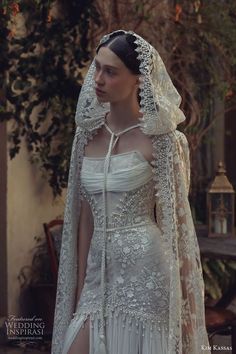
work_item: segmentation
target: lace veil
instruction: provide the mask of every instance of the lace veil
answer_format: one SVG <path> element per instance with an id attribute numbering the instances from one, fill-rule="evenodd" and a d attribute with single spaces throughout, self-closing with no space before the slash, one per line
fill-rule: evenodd
<path id="1" fill-rule="evenodd" d="M 205 326 L 204 303 L 204 286 L 198 245 L 188 200 L 189 178 L 190 173 L 188 144 L 184 135 L 176 130 L 177 125 L 186 119 L 179 107 L 181 99 L 168 74 L 164 64 L 157 51 L 146 41 L 138 35 L 130 31 L 121 31 L 135 36 L 136 49 L 140 63 L 140 110 L 142 114 L 140 121 L 142 131 L 152 139 L 153 149 L 153 170 L 156 183 L 156 209 L 157 223 L 161 230 L 169 263 L 169 317 L 168 354 L 199 354 L 203 349 L 205 354 L 210 353 L 208 340 Z M 84 147 L 104 122 L 105 115 L 109 110 L 109 103 L 101 104 L 97 101 L 94 89 L 94 81 L 95 65 L 93 60 L 84 81 L 78 101 L 75 118 L 77 127 L 72 149 L 67 194 L 59 269 L 52 346 L 52 354 L 61 354 L 64 335 L 75 310 L 75 295 L 77 280 L 77 232 L 80 209 L 81 190 L 80 183 L 80 172 L 84 151 Z M 109 33 L 102 38 L 101 43 L 106 41 L 113 33 Z"/>
<path id="2" fill-rule="evenodd" d="M 117 31 L 120 32 L 133 34 L 136 38 L 135 43 L 137 47 L 136 49 L 140 63 L 140 107 L 140 111 L 144 115 L 140 119 L 142 131 L 146 134 L 162 134 L 174 130 L 179 123 L 185 120 L 184 113 L 178 108 L 181 102 L 181 98 L 173 84 L 162 60 L 156 49 L 141 37 L 131 31 Z M 84 83 L 78 101 L 75 119 L 78 125 L 87 129 L 94 129 L 109 109 L 109 104 L 99 104 L 97 100 L 94 88 L 94 81 L 95 65 L 93 60 L 84 81 Z M 112 32 L 102 38 L 101 43 L 106 42 L 110 35 L 116 32 Z"/>

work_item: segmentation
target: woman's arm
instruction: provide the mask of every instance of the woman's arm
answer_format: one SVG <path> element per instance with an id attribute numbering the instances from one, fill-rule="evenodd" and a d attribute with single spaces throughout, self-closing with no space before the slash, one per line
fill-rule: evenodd
<path id="1" fill-rule="evenodd" d="M 93 223 L 93 217 L 91 209 L 89 204 L 86 199 L 81 199 L 81 206 L 77 237 L 77 243 L 78 265 L 78 281 L 77 285 L 76 298 L 75 309 L 76 309 L 84 283 L 85 275 L 86 275 L 87 263 L 88 254 L 94 226 Z"/>

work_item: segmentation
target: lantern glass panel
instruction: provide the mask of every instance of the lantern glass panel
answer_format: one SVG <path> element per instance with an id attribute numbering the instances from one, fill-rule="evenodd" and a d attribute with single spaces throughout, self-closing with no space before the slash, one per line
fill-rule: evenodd
<path id="1" fill-rule="evenodd" d="M 224 204 L 228 211 L 231 211 L 232 209 L 232 194 L 228 193 L 224 193 L 223 196 L 223 198 Z"/>
<path id="2" fill-rule="evenodd" d="M 211 195 L 210 193 L 211 209 L 213 212 L 217 210 L 220 204 L 221 200 L 221 194 L 217 193 L 212 193 Z"/>

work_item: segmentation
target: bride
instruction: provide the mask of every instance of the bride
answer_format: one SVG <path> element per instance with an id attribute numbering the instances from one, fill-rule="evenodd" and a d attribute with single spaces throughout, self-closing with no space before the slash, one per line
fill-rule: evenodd
<path id="1" fill-rule="evenodd" d="M 52 345 L 52 354 L 198 354 L 209 345 L 205 326 L 204 307 L 204 286 L 198 245 L 188 200 L 189 178 L 190 172 L 187 139 L 175 127 L 186 118 L 179 107 L 181 99 L 173 84 L 157 51 L 141 37 L 130 31 L 116 31 L 103 37 L 97 48 L 95 57 L 89 69 L 79 96 L 76 114 L 77 127 L 72 149 L 60 260 Z"/>

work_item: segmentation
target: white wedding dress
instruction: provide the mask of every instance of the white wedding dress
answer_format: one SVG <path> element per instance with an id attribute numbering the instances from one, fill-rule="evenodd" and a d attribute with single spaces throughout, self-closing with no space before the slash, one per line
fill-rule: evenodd
<path id="1" fill-rule="evenodd" d="M 104 218 L 104 168 L 105 158 L 84 157 L 81 172 L 82 196 L 87 199 L 92 209 L 94 220 L 94 230 L 88 255 L 87 270 L 84 285 L 76 311 L 67 330 L 64 342 L 63 354 L 67 353 L 72 343 L 85 322 L 89 317 L 89 352 L 84 354 L 97 354 L 99 343 L 99 327 L 101 323 L 101 304 L 104 300 L 104 319 L 107 354 L 170 354 L 167 347 L 168 325 L 169 281 L 164 247 L 161 241 L 160 232 L 154 217 L 155 194 L 152 167 L 139 151 L 135 150 L 115 155 L 107 155 L 109 160 L 109 167 L 106 177 L 106 231 L 106 244 L 104 278 L 104 291 L 101 291 L 101 261 L 103 252 Z"/>

